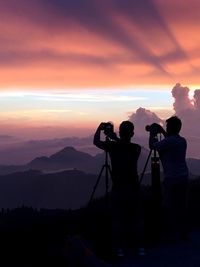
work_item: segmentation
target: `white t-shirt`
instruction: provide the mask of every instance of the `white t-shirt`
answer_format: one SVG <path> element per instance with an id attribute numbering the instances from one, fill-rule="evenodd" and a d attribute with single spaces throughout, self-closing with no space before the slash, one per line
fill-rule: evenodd
<path id="1" fill-rule="evenodd" d="M 185 139 L 179 135 L 172 135 L 168 137 L 167 137 L 162 140 L 158 142 L 155 142 L 153 145 L 158 152 L 162 163 L 164 175 L 165 178 L 172 177 L 183 177 L 188 176 L 188 170 L 186 162 L 186 155 L 187 143 Z"/>

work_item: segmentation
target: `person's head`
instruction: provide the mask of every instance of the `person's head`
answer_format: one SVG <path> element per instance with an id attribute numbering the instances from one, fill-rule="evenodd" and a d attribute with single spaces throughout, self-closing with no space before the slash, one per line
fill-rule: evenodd
<path id="1" fill-rule="evenodd" d="M 132 122 L 128 121 L 124 121 L 120 124 L 119 129 L 119 134 L 120 138 L 124 140 L 124 139 L 129 140 L 131 139 L 134 134 L 134 124 Z"/>
<path id="2" fill-rule="evenodd" d="M 166 131 L 168 135 L 175 134 L 179 134 L 180 130 L 181 130 L 182 124 L 181 120 L 176 116 L 174 116 L 170 117 L 170 118 L 166 120 Z"/>

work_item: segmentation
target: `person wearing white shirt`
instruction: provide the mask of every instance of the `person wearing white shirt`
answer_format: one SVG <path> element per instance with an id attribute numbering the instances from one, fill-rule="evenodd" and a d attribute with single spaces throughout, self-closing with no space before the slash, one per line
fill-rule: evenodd
<path id="1" fill-rule="evenodd" d="M 165 231 L 169 231 L 168 236 L 171 234 L 173 239 L 179 239 L 186 238 L 187 230 L 187 222 L 188 178 L 188 168 L 186 162 L 186 157 L 187 143 L 186 139 L 179 134 L 182 126 L 181 120 L 177 116 L 173 116 L 166 120 L 166 132 L 159 124 L 154 124 L 156 127 L 151 127 L 150 134 L 149 143 L 150 149 L 155 149 L 158 151 L 159 155 L 163 168 L 164 181 L 163 182 L 163 205 L 166 210 L 166 214 L 167 214 L 165 222 L 166 227 Z M 160 141 L 156 138 L 156 133 L 160 133 L 164 135 L 164 139 Z M 156 132 L 154 129 L 156 128 Z"/>

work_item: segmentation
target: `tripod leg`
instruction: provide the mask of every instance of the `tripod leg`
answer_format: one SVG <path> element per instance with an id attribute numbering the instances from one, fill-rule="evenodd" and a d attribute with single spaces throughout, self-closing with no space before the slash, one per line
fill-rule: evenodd
<path id="1" fill-rule="evenodd" d="M 108 196 L 109 182 L 109 173 L 111 178 L 111 170 L 109 164 L 105 164 L 106 171 L 106 175 L 105 184 L 106 190 L 105 194 L 106 204 L 108 204 Z"/>
<path id="2" fill-rule="evenodd" d="M 152 190 L 153 196 L 155 200 L 159 207 L 159 203 L 161 203 L 161 189 L 160 174 L 160 170 L 159 157 L 154 156 L 152 159 L 151 166 L 152 182 Z"/>
<path id="3" fill-rule="evenodd" d="M 108 195 L 109 184 L 108 183 L 108 176 L 110 175 L 111 180 L 112 178 L 112 173 L 110 165 L 107 165 L 107 173 L 106 186 L 106 194 Z"/>
<path id="4" fill-rule="evenodd" d="M 147 165 L 149 161 L 152 151 L 151 149 L 150 151 L 147 159 L 142 173 L 140 178 L 139 183 L 141 184 L 144 174 L 146 170 Z"/>
<path id="5" fill-rule="evenodd" d="M 92 202 L 95 192 L 100 180 L 102 174 L 105 167 L 105 165 L 103 165 L 100 172 L 94 187 L 89 201 L 89 204 Z"/>
<path id="6" fill-rule="evenodd" d="M 112 177 L 112 171 L 110 165 L 108 165 L 108 169 L 110 177 Z"/>
<path id="7" fill-rule="evenodd" d="M 159 157 L 156 157 L 156 155 L 154 151 L 154 155 L 151 160 L 151 166 L 152 184 L 152 193 L 153 207 L 152 211 L 153 213 L 152 215 L 154 219 L 154 237 L 158 240 L 160 239 L 161 229 L 161 203 L 162 197 L 161 192 L 160 173 Z"/>

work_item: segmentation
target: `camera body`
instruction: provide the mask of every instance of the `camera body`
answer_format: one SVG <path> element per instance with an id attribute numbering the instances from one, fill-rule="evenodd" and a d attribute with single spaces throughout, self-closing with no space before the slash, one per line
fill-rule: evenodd
<path id="1" fill-rule="evenodd" d="M 108 136 L 114 133 L 114 125 L 110 122 L 105 122 L 107 123 L 102 123 L 103 127 L 102 130 L 103 130 L 105 135 Z"/>
<path id="2" fill-rule="evenodd" d="M 163 130 L 161 126 L 159 124 L 155 123 L 154 123 L 150 125 L 148 125 L 145 127 L 146 131 L 152 133 L 154 135 L 156 135 L 162 133 L 162 129 Z"/>

